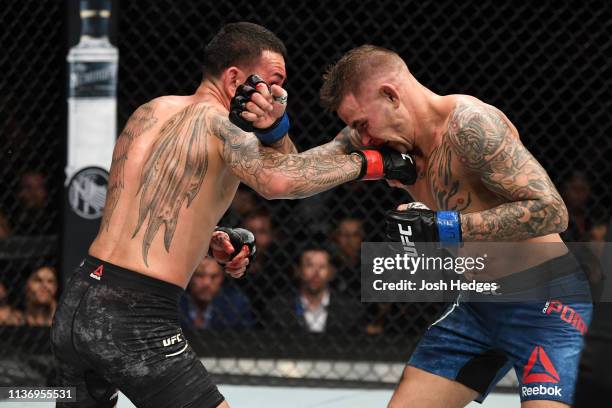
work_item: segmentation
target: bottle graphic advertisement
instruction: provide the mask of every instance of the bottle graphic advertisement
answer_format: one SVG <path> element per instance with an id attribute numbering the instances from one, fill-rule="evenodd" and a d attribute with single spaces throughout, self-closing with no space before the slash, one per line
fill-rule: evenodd
<path id="1" fill-rule="evenodd" d="M 116 99 L 118 51 L 109 41 L 109 21 L 111 17 L 110 0 L 72 0 L 72 7 L 80 6 L 80 40 L 69 51 L 67 58 L 68 80 L 68 112 L 67 161 L 65 172 L 62 243 L 62 269 L 64 278 L 69 277 L 71 272 L 87 253 L 88 248 L 98 231 L 104 207 L 108 182 L 108 172 L 116 139 Z M 74 18 L 69 21 L 74 28 L 79 24 L 79 19 Z"/>
<path id="2" fill-rule="evenodd" d="M 66 187 L 68 191 L 68 203 L 71 210 L 81 218 L 99 221 L 104 205 L 108 180 L 108 171 L 116 138 L 116 117 L 117 103 L 116 99 L 118 51 L 109 41 L 110 0 L 80 0 L 81 34 L 79 42 L 70 49 L 67 59 L 68 65 L 68 148 L 66 172 Z"/>

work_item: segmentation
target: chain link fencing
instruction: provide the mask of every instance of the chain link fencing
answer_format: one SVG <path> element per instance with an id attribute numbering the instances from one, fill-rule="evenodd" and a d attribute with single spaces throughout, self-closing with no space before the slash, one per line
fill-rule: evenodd
<path id="1" fill-rule="evenodd" d="M 120 10 L 119 45 L 121 56 L 119 90 L 120 117 L 123 122 L 138 105 L 163 94 L 191 94 L 201 78 L 202 48 L 215 32 L 226 22 L 247 20 L 267 26 L 286 42 L 289 51 L 287 88 L 290 95 L 289 113 L 293 119 L 292 137 L 301 150 L 329 141 L 342 127 L 338 119 L 324 112 L 317 102 L 323 69 L 346 51 L 367 42 L 397 50 L 420 81 L 439 94 L 462 93 L 473 95 L 503 110 L 517 126 L 525 143 L 566 195 L 579 188 L 588 189 L 588 212 L 604 219 L 610 200 L 608 177 L 610 170 L 610 70 L 611 40 L 607 34 L 612 16 L 611 6 L 573 8 L 568 2 L 543 2 L 518 6 L 490 1 L 475 3 L 398 1 L 276 2 L 253 3 L 244 1 L 227 2 L 161 1 L 146 5 L 128 2 Z M 265 202 L 242 190 L 222 224 L 253 228 L 264 241 L 269 238 L 272 243 L 264 245 L 254 269 L 246 280 L 224 284 L 242 290 L 251 306 L 253 321 L 248 327 L 225 324 L 190 333 L 191 343 L 207 360 L 207 368 L 216 375 L 263 376 L 272 382 L 276 377 L 369 383 L 396 383 L 403 363 L 424 331 L 445 305 L 435 304 L 355 304 L 349 300 L 359 299 L 358 242 L 382 240 L 381 222 L 384 211 L 410 198 L 389 188 L 384 182 L 352 183 L 306 200 Z M 337 272 L 331 284 L 337 307 L 330 305 L 325 333 L 311 333 L 295 302 L 300 252 L 312 244 L 328 248 Z M 588 233 L 589 225 L 579 225 L 568 239 L 579 240 Z"/>
<path id="2" fill-rule="evenodd" d="M 1 147 L 0 186 L 0 385 L 23 384 L 47 384 L 54 374 L 48 346 L 49 336 L 48 328 L 55 308 L 58 290 L 57 267 L 59 262 L 58 247 L 59 221 L 62 182 L 64 135 L 63 93 L 64 89 L 64 51 L 63 20 L 65 11 L 62 2 L 47 0 L 27 0 L 16 2 L 5 2 L 0 10 L 0 41 L 2 53 L 0 60 L 0 143 Z"/>
<path id="3" fill-rule="evenodd" d="M 322 70 L 351 48 L 368 42 L 398 51 L 419 81 L 439 94 L 466 93 L 500 108 L 516 125 L 526 146 L 547 170 L 565 198 L 573 219 L 565 238 L 575 241 L 593 238 L 595 227 L 607 224 L 611 195 L 610 184 L 612 76 L 610 70 L 612 5 L 595 6 L 552 0 L 533 3 L 394 1 L 276 2 L 159 0 L 154 2 L 122 2 L 112 12 L 118 17 L 119 77 L 119 129 L 136 107 L 159 95 L 192 93 L 200 83 L 203 46 L 225 23 L 245 20 L 262 24 L 276 33 L 289 47 L 288 70 L 289 111 L 293 124 L 291 134 L 300 151 L 330 140 L 342 128 L 341 122 L 318 106 Z M 395 384 L 419 337 L 444 308 L 444 304 L 360 304 L 359 242 L 383 240 L 381 219 L 386 210 L 411 199 L 402 191 L 390 189 L 384 182 L 349 183 L 304 201 L 264 201 L 247 189 L 242 189 L 220 225 L 248 227 L 256 232 L 261 253 L 248 278 L 232 282 L 226 279 L 216 297 L 220 316 L 186 326 L 186 335 L 209 369 L 220 381 L 275 383 L 281 381 L 367 386 Z M 63 3 L 53 1 L 20 1 L 0 10 L 2 86 L 0 118 L 3 158 L 0 181 L 0 280 L 6 292 L 0 307 L 11 306 L 26 316 L 28 277 L 42 265 L 57 267 L 58 217 L 61 199 L 63 151 L 65 136 L 63 102 L 65 39 L 62 35 Z M 300 254 L 312 245 L 327 249 L 335 269 L 327 324 L 323 332 L 310 332 L 296 300 Z M 41 384 L 52 370 L 48 363 L 31 358 L 48 343 L 48 332 L 21 322 L 0 322 L 0 338 L 11 346 L 0 349 L 2 383 L 17 384 L 24 364 L 37 369 Z M 40 206 L 31 211 L 28 200 Z"/>
<path id="4" fill-rule="evenodd" d="M 353 47 L 366 43 L 390 47 L 402 56 L 418 80 L 439 94 L 463 93 L 473 95 L 501 109 L 517 126 L 524 142 L 567 196 L 578 190 L 587 195 L 574 201 L 602 221 L 610 202 L 610 109 L 612 44 L 609 35 L 612 8 L 608 5 L 597 7 L 550 1 L 506 5 L 491 1 L 460 3 L 449 1 L 382 1 L 290 2 L 253 2 L 160 1 L 146 5 L 134 3 L 124 4 L 120 12 L 119 45 L 121 55 L 119 89 L 120 119 L 124 121 L 139 104 L 159 95 L 192 93 L 200 83 L 203 46 L 224 23 L 244 20 L 262 24 L 277 34 L 287 44 L 289 111 L 293 124 L 291 134 L 300 151 L 328 141 L 343 127 L 337 118 L 324 112 L 317 101 L 323 69 Z M 242 290 L 250 303 L 254 321 L 250 327 L 223 326 L 190 332 L 191 343 L 206 360 L 207 368 L 217 375 L 239 375 L 241 383 L 254 376 L 263 376 L 269 383 L 282 378 L 368 383 L 395 383 L 417 340 L 442 309 L 442 304 L 356 304 L 349 301 L 359 299 L 358 242 L 382 240 L 381 222 L 384 211 L 411 198 L 381 182 L 351 183 L 303 201 L 262 201 L 246 189 L 240 192 L 221 225 L 252 227 L 266 243 L 254 270 L 246 280 L 224 284 Z M 338 310 L 330 304 L 325 333 L 311 333 L 295 301 L 300 251 L 313 244 L 328 248 L 337 271 L 330 287 L 344 309 Z M 566 239 L 581 241 L 595 220 L 589 217 L 587 224 L 580 224 Z"/>

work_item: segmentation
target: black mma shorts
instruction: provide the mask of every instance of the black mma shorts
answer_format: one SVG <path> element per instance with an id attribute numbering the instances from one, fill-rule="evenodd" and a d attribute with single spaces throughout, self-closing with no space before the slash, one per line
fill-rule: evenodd
<path id="1" fill-rule="evenodd" d="M 75 387 L 78 405 L 71 403 L 58 403 L 57 407 L 113 407 L 117 400 L 117 390 L 121 390 L 137 407 L 217 407 L 224 399 L 210 378 L 206 369 L 188 344 L 180 328 L 177 303 L 184 289 L 172 284 L 87 256 L 68 282 L 53 320 L 51 340 L 56 363 L 59 369 L 59 386 Z"/>

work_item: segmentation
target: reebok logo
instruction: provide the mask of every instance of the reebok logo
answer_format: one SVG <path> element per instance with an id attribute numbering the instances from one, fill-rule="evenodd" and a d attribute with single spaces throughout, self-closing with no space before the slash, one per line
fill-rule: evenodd
<path id="1" fill-rule="evenodd" d="M 562 397 L 561 390 L 560 386 L 548 387 L 542 385 L 530 387 L 523 386 L 521 389 L 522 396 L 524 397 L 528 396 L 545 395 L 560 397 Z"/>
<path id="2" fill-rule="evenodd" d="M 522 384 L 539 383 L 559 383 L 560 377 L 546 352 L 542 346 L 536 346 L 533 350 L 523 370 Z M 547 395 L 561 397 L 561 387 L 557 386 L 546 386 L 541 384 L 537 386 L 521 386 L 521 392 L 523 396 L 542 395 Z M 537 362 L 545 371 L 539 370 L 539 372 L 534 372 L 534 368 Z"/>
<path id="3" fill-rule="evenodd" d="M 414 243 L 409 239 L 412 235 L 411 227 L 407 225 L 407 229 L 403 229 L 403 225 L 398 223 L 397 225 L 404 251 L 410 256 L 413 257 L 419 256 Z"/>
<path id="4" fill-rule="evenodd" d="M 99 265 L 89 276 L 99 281 L 100 281 L 103 274 L 103 265 Z"/>
<path id="5" fill-rule="evenodd" d="M 181 333 L 177 333 L 179 334 L 174 335 L 171 337 L 163 340 L 163 346 L 166 347 L 173 345 L 178 342 L 180 342 L 182 341 L 181 337 Z"/>
<path id="6" fill-rule="evenodd" d="M 559 382 L 560 378 L 549 357 L 541 346 L 536 346 L 532 352 L 524 368 L 522 380 L 523 384 L 538 382 L 556 383 Z M 545 370 L 545 373 L 533 373 L 532 371 L 537 361 L 539 361 Z"/>

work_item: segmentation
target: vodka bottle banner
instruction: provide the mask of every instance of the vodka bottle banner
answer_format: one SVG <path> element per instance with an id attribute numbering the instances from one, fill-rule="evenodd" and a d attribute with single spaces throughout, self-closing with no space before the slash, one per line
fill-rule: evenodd
<path id="1" fill-rule="evenodd" d="M 110 166 L 117 133 L 116 117 L 117 105 L 116 99 L 118 51 L 109 41 L 109 23 L 111 12 L 109 0 L 80 0 L 80 13 L 81 35 L 78 43 L 71 48 L 67 57 L 68 69 L 68 123 L 67 164 L 65 170 L 65 190 L 63 244 L 63 268 L 66 273 L 73 268 L 87 252 L 88 247 L 97 233 L 104 206 L 108 182 L 108 171 Z"/>
<path id="2" fill-rule="evenodd" d="M 69 69 L 68 116 L 68 156 L 66 172 L 66 184 L 70 181 L 75 174 L 84 168 L 97 167 L 108 169 L 112 158 L 112 153 L 116 137 L 116 98 L 118 51 L 109 41 L 108 34 L 110 11 L 110 1 L 81 0 L 80 4 L 81 28 L 81 35 L 79 43 L 71 48 L 67 59 Z M 96 211 L 92 208 L 83 208 L 87 212 Z"/>

